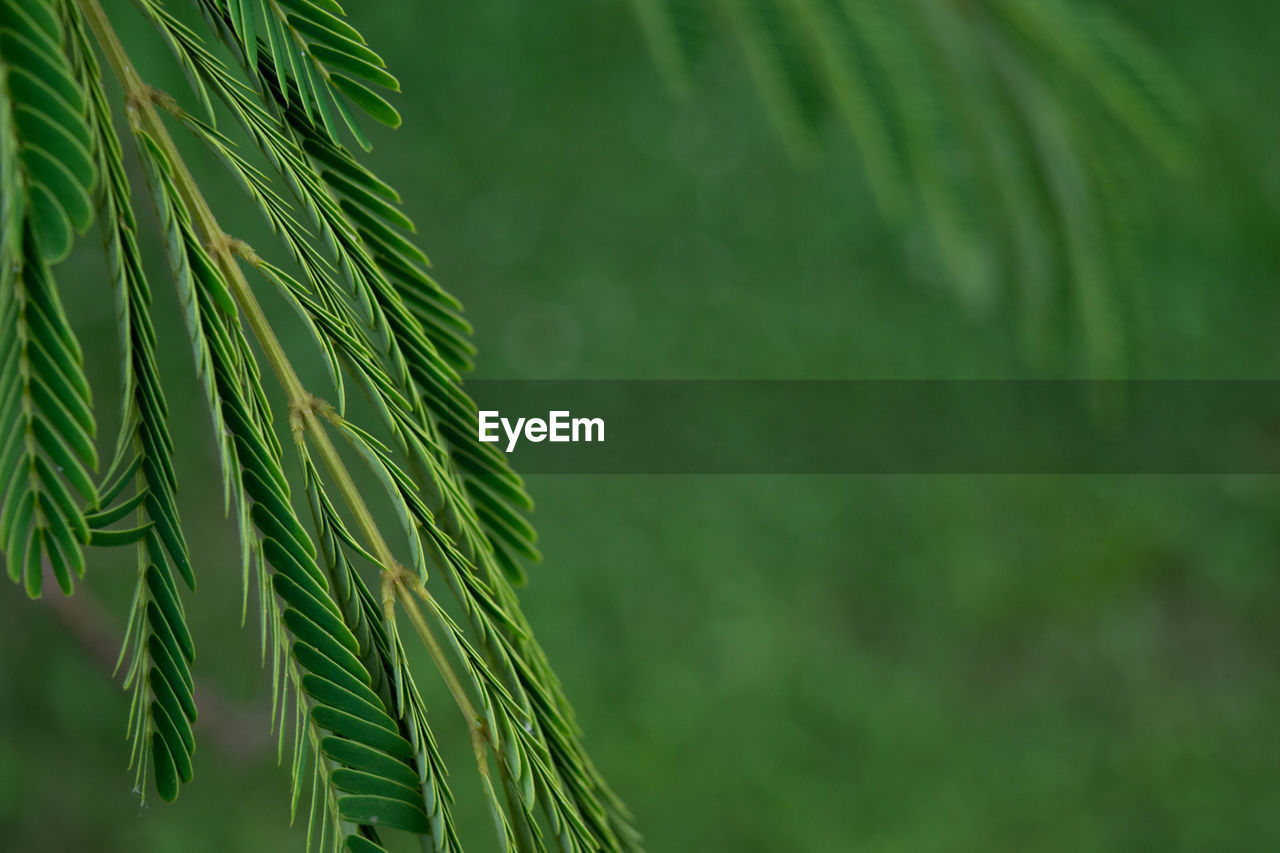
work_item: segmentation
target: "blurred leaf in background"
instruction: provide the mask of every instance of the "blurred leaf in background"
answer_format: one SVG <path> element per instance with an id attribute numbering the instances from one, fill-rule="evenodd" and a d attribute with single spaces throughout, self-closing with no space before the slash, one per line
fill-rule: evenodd
<path id="1" fill-rule="evenodd" d="M 1129 371 L 1127 279 L 1133 276 L 1134 211 L 1129 196 L 1144 158 L 1173 173 L 1191 160 L 1189 99 L 1170 62 L 1130 27 L 1097 3 L 1056 0 L 907 0 L 632 0 L 660 70 L 676 90 L 687 94 L 712 36 L 723 32 L 736 42 L 779 133 L 796 160 L 810 160 L 825 144 L 828 123 L 841 123 L 863 163 L 870 194 L 894 227 L 929 234 L 936 275 L 972 306 L 990 307 L 1003 295 L 1021 317 L 1030 352 L 1047 368 L 1056 312 L 1069 311 L 1084 373 L 1095 378 L 1119 378 Z"/>

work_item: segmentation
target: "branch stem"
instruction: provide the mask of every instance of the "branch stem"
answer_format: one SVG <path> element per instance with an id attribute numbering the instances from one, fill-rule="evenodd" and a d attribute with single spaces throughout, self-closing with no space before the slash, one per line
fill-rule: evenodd
<path id="1" fill-rule="evenodd" d="M 418 606 L 415 594 L 433 608 L 438 607 L 417 577 L 406 572 L 408 582 L 402 577 L 397 577 L 394 581 L 400 592 L 398 597 L 410 621 L 422 640 L 433 660 L 445 663 L 441 671 L 447 687 L 468 723 L 473 747 L 481 767 L 481 772 L 488 776 L 485 760 L 485 745 L 491 734 L 485 718 L 478 714 L 459 678 L 448 663 L 446 654 L 435 634 Z"/>

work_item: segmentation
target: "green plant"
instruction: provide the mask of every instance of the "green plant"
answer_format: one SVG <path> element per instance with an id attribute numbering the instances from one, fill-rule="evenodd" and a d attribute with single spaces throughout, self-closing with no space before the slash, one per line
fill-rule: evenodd
<path id="1" fill-rule="evenodd" d="M 1016 306 L 1029 347 L 1042 361 L 1058 325 L 1075 327 L 1083 372 L 1098 378 L 1118 378 L 1131 368 L 1126 279 L 1132 276 L 1135 207 L 1131 177 L 1143 166 L 1144 154 L 1170 170 L 1187 162 L 1191 107 L 1171 67 L 1145 40 L 1095 3 L 1063 0 L 632 0 L 657 65 L 674 89 L 684 92 L 719 29 L 737 45 L 790 153 L 804 161 L 820 150 L 828 118 L 843 123 L 864 165 L 870 191 L 882 213 L 901 228 L 927 234 L 942 279 L 969 303 L 992 304 L 1003 286 Z"/>
<path id="2" fill-rule="evenodd" d="M 524 487 L 498 452 L 476 440 L 476 413 L 458 378 L 472 354 L 458 304 L 430 278 L 394 191 L 359 164 L 341 140 L 349 136 L 367 148 L 360 117 L 396 126 L 400 118 L 382 94 L 399 86 L 333 0 L 197 0 L 211 30 L 242 64 L 235 71 L 158 0 L 135 3 L 187 75 L 194 95 L 193 110 L 141 80 L 98 0 L 0 0 L 0 539 L 11 578 L 39 597 L 47 570 L 67 595 L 85 570 L 85 545 L 137 548 L 137 586 L 121 659 L 133 698 L 130 726 L 139 787 L 171 801 L 192 777 L 193 647 L 182 604 L 197 582 L 183 532 L 151 315 L 152 291 L 141 257 L 134 196 L 99 62 L 99 51 L 123 92 L 123 112 L 159 222 L 191 349 L 215 425 L 226 504 L 239 529 L 247 614 L 251 586 L 257 590 L 265 650 L 271 661 L 282 740 L 292 713 L 294 807 L 311 779 L 308 844 L 360 853 L 382 849 L 379 833 L 391 828 L 418 835 L 424 850 L 460 850 L 441 756 L 403 651 L 401 620 L 419 637 L 467 724 L 501 849 L 631 850 L 638 844 L 626 815 L 584 753 L 571 710 L 515 599 L 523 560 L 537 558 Z M 80 353 L 51 271 L 95 217 L 104 238 L 123 359 L 123 425 L 105 475 L 96 479 L 95 418 Z M 169 134 L 179 126 L 221 160 L 271 226 L 279 246 L 253 248 L 224 231 Z M 330 370 L 327 401 L 304 387 L 253 291 L 250 280 L 283 294 L 303 319 Z M 348 458 L 370 467 L 399 520 L 394 536 L 380 528 L 348 467 Z M 287 399 L 287 418 L 271 410 L 252 339 Z M 377 423 L 351 422 L 345 400 L 351 382 L 371 401 Z M 253 165 L 229 134 L 227 117 L 267 166 Z M 290 483 L 285 459 L 294 459 L 302 476 Z M 294 510 L 294 490 L 300 490 L 310 513 Z M 452 619 L 438 595 L 454 598 Z"/>

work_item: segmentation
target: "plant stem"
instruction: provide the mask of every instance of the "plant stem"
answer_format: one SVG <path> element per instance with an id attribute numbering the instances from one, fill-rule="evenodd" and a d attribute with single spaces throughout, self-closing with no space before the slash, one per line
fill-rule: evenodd
<path id="1" fill-rule="evenodd" d="M 358 488 L 344 464 L 338 451 L 327 434 L 317 409 L 328 406 L 304 391 L 304 399 L 299 403 L 290 402 L 307 432 L 354 518 L 356 524 L 365 536 L 384 571 L 396 577 L 402 569 L 380 531 Z"/>
<path id="2" fill-rule="evenodd" d="M 137 74 L 98 0 L 77 0 L 124 91 L 132 126 L 136 124 L 150 136 L 172 165 L 174 182 L 185 205 L 205 238 L 207 250 L 214 256 L 264 353 L 293 407 L 309 402 L 309 398 L 236 261 L 232 243 L 221 228 L 179 152 L 152 101 L 153 91 Z"/>
<path id="3" fill-rule="evenodd" d="M 488 739 L 489 732 L 485 718 L 477 713 L 455 672 L 451 668 L 441 672 L 447 687 L 470 724 L 471 738 L 482 772 L 487 776 L 487 767 L 484 760 L 484 744 Z M 445 653 L 429 624 L 422 613 L 413 594 L 401 596 L 401 603 L 410 620 L 433 659 L 445 659 Z M 439 607 L 414 575 L 417 594 L 433 609 Z M 405 588 L 403 581 L 396 579 L 397 585 L 406 592 L 415 592 Z"/>

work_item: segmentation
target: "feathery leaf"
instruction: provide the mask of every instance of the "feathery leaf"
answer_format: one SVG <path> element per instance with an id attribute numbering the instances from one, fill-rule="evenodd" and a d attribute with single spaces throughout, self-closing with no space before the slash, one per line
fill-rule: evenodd
<path id="1" fill-rule="evenodd" d="M 860 154 L 876 204 L 892 221 L 919 218 L 932 236 L 943 277 L 969 302 L 992 303 L 1001 284 L 998 257 L 1012 257 L 1002 272 L 1024 307 L 1029 339 L 1038 339 L 1053 289 L 1067 287 L 1074 302 L 1086 368 L 1097 377 L 1123 375 L 1125 326 L 1110 303 L 1113 260 L 1101 233 L 1109 221 L 1129 218 L 1126 198 L 1105 191 L 1101 177 L 1118 150 L 1117 137 L 1171 169 L 1184 165 L 1191 108 L 1176 75 L 1151 47 L 1101 8 L 1058 0 L 979 0 L 961 5 L 925 0 L 700 0 L 739 44 L 776 126 L 791 152 L 804 157 L 815 148 L 827 113 L 840 114 Z M 683 87 L 701 52 L 679 26 L 699 0 L 633 0 L 661 72 Z M 1039 185 L 1031 179 L 1043 167 L 1046 145 L 1071 162 L 1073 175 Z M 1036 100 L 1012 92 L 1005 68 L 1016 55 L 1023 83 L 1038 90 Z M 1047 122 L 1045 111 L 1061 116 Z"/>
<path id="2" fill-rule="evenodd" d="M 75 495 L 91 506 L 97 498 L 90 472 L 97 467 L 92 409 L 80 348 L 63 310 L 49 267 L 69 253 L 74 230 L 84 230 L 92 216 L 91 194 L 95 178 L 84 96 L 67 60 L 62 27 L 52 3 L 0 1 L 0 180 L 4 189 L 0 210 L 0 421 L 0 541 L 11 579 L 22 582 L 31 598 L 41 595 L 46 558 L 63 593 L 72 593 L 73 575 L 84 575 L 83 545 L 90 540 L 88 527 Z"/>

